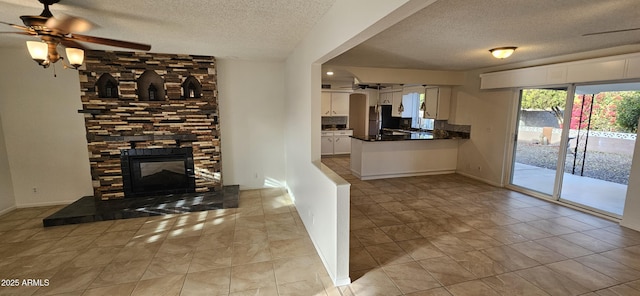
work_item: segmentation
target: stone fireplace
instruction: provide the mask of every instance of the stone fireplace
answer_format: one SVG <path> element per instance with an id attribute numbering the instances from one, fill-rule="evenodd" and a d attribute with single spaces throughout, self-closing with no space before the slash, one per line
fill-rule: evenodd
<path id="1" fill-rule="evenodd" d="M 222 189 L 218 102 L 215 58 L 206 56 L 101 51 L 86 51 L 85 68 L 80 70 L 82 110 L 78 111 L 85 114 L 85 123 L 95 199 L 104 200 L 172 193 L 202 193 Z"/>

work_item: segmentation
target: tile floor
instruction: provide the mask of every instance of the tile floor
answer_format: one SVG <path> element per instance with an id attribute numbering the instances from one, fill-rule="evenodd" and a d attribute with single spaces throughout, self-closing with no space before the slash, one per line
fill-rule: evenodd
<path id="1" fill-rule="evenodd" d="M 235 295 L 341 295 L 338 289 L 333 286 L 290 199 L 283 189 L 241 191 L 239 208 L 144 218 L 139 218 L 42 228 L 42 219 L 62 207 L 42 207 L 15 210 L 0 217 L 0 278 L 3 286 L 11 284 L 7 279 L 20 279 L 19 287 L 0 286 L 0 295 Z M 23 280 L 37 279 L 44 287 L 21 285 Z"/>
<path id="2" fill-rule="evenodd" d="M 350 286 L 340 288 L 344 295 L 509 295 L 640 295 L 640 233 L 620 226 L 616 223 L 515 192 L 495 187 L 458 175 L 445 175 L 360 181 L 349 173 L 349 157 L 328 157 L 321 161 L 351 183 L 351 212 L 350 275 L 353 282 Z"/>
<path id="3" fill-rule="evenodd" d="M 287 194 L 281 189 L 241 191 L 239 209 L 217 210 L 179 215 L 132 219 L 43 228 L 40 220 L 61 207 L 19 209 L 0 217 L 0 279 L 39 279 L 46 287 L 0 287 L 0 295 L 300 295 L 304 296 L 377 295 L 640 295 L 640 233 L 623 228 L 612 222 L 510 191 L 489 186 L 458 175 L 432 176 L 368 181 L 359 181 L 349 174 L 348 157 L 323 158 L 325 163 L 352 183 L 351 210 L 351 286 L 333 287 Z"/>

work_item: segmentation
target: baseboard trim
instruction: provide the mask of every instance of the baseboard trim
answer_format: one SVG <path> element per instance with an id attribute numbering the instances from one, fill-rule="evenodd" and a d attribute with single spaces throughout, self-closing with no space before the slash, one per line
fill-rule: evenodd
<path id="1" fill-rule="evenodd" d="M 1 216 L 14 210 L 18 208 L 14 205 L 10 207 L 2 210 L 0 210 L 0 216 Z"/>
<path id="2" fill-rule="evenodd" d="M 504 185 L 500 183 L 493 182 L 484 178 L 479 177 L 465 172 L 460 171 L 456 171 L 455 173 L 472 179 L 483 182 L 496 187 L 504 187 Z"/>
<path id="3" fill-rule="evenodd" d="M 63 201 L 45 202 L 31 203 L 21 204 L 17 205 L 17 208 L 30 208 L 34 207 L 53 206 L 64 205 L 68 205 L 76 201 L 77 200 L 71 200 L 67 201 Z"/>

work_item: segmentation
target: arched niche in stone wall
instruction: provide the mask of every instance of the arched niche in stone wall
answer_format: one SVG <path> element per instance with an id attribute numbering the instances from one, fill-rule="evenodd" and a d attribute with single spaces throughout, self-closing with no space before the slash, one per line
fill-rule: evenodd
<path id="1" fill-rule="evenodd" d="M 137 92 L 139 101 L 158 101 L 165 100 L 165 96 L 166 94 L 164 86 L 164 81 L 162 77 L 152 70 L 146 70 L 137 80 Z"/>
<path id="2" fill-rule="evenodd" d="M 118 82 L 112 75 L 108 73 L 103 73 L 96 82 L 96 86 L 98 91 L 98 96 L 101 98 L 119 98 Z"/>
<path id="3" fill-rule="evenodd" d="M 195 77 L 190 75 L 185 80 L 182 85 L 182 88 L 183 98 L 200 98 L 202 95 L 202 86 L 200 82 Z"/>

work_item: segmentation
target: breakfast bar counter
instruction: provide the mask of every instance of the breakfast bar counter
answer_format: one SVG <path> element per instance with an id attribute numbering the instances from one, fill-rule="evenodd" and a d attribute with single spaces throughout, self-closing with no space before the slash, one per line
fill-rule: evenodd
<path id="1" fill-rule="evenodd" d="M 457 164 L 458 139 L 447 137 L 437 137 L 430 133 L 414 133 L 407 135 L 353 136 L 351 140 L 351 172 L 362 180 L 425 175 L 455 173 Z"/>

